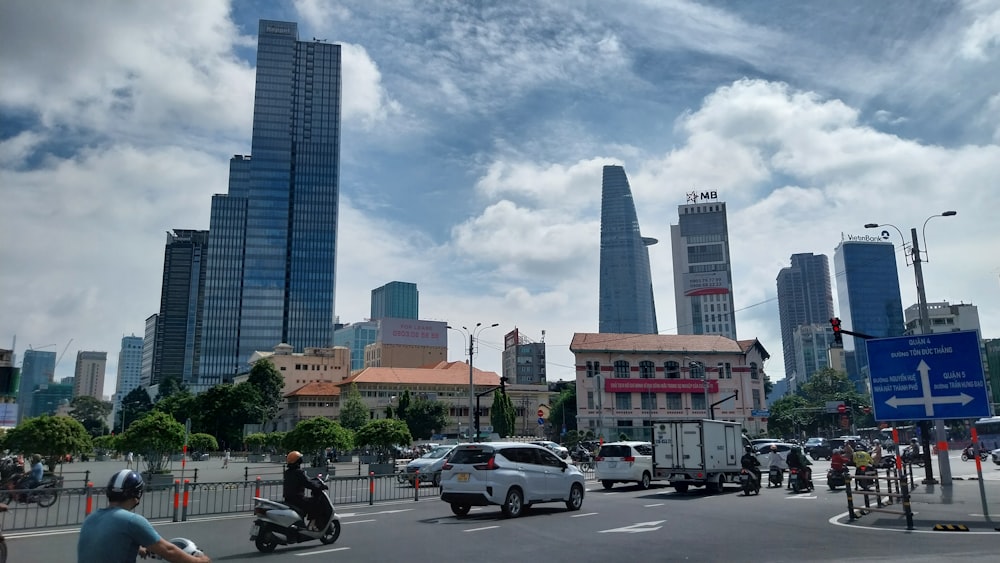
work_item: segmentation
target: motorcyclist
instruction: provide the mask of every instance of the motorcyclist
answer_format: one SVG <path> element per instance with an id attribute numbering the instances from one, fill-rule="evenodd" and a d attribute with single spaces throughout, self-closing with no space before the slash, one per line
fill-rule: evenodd
<path id="1" fill-rule="evenodd" d="M 31 460 L 32 464 L 30 472 L 18 482 L 18 488 L 25 489 L 33 489 L 37 487 L 41 484 L 44 477 L 44 467 L 40 454 L 32 454 Z"/>
<path id="2" fill-rule="evenodd" d="M 310 519 L 309 529 L 318 531 L 319 527 L 330 519 L 329 506 L 319 496 L 326 487 L 321 483 L 309 478 L 302 467 L 303 457 L 299 451 L 292 451 L 286 457 L 287 470 L 284 472 L 283 491 L 285 503 L 301 511 L 305 512 Z M 313 493 L 308 498 L 303 494 L 307 488 Z"/>
<path id="3" fill-rule="evenodd" d="M 754 454 L 751 446 L 745 446 L 745 453 L 741 459 L 741 465 L 743 469 L 746 469 L 752 473 L 756 479 L 757 483 L 761 483 L 761 472 L 759 468 L 760 463 Z"/>
<path id="4" fill-rule="evenodd" d="M 802 452 L 800 446 L 795 446 L 789 451 L 786 462 L 790 469 L 794 468 L 798 470 L 808 488 L 812 488 L 812 476 L 810 466 L 811 462 Z"/>
<path id="5" fill-rule="evenodd" d="M 769 453 L 767 463 L 769 470 L 776 468 L 782 473 L 788 468 L 785 460 L 779 453 L 776 445 L 772 444 L 769 449 Z"/>
<path id="6" fill-rule="evenodd" d="M 844 471 L 851 460 L 845 455 L 843 450 L 838 448 L 833 453 L 831 459 L 831 468 L 835 471 Z"/>

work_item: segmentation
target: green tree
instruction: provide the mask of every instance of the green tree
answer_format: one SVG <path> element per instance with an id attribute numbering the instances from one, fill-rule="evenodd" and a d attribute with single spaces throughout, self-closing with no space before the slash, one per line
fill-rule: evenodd
<path id="1" fill-rule="evenodd" d="M 287 449 L 312 454 L 323 451 L 329 446 L 338 450 L 347 450 L 352 447 L 353 439 L 352 432 L 344 428 L 337 422 L 324 417 L 315 417 L 307 420 L 300 421 L 295 428 L 287 433 L 284 438 L 284 444 Z"/>
<path id="2" fill-rule="evenodd" d="M 806 399 L 798 395 L 787 395 L 773 402 L 769 410 L 768 423 L 769 434 L 776 437 L 797 435 L 798 431 L 804 427 L 808 429 L 814 422 L 814 415 L 809 404 Z"/>
<path id="3" fill-rule="evenodd" d="M 576 418 L 577 416 L 577 402 L 576 389 L 575 385 L 568 385 L 552 403 L 548 419 L 552 429 L 552 439 L 559 442 L 564 424 L 567 432 L 577 428 Z"/>
<path id="4" fill-rule="evenodd" d="M 108 429 L 106 421 L 108 416 L 112 411 L 112 405 L 110 401 L 103 401 L 93 397 L 85 395 L 81 395 L 73 398 L 70 402 L 71 411 L 70 416 L 82 424 L 91 436 L 98 436 L 106 433 Z"/>
<path id="5" fill-rule="evenodd" d="M 159 402 L 165 398 L 181 391 L 188 390 L 181 382 L 180 377 L 174 375 L 170 375 L 165 377 L 160 381 L 155 402 Z"/>
<path id="6" fill-rule="evenodd" d="M 393 458 L 393 446 L 406 446 L 412 442 L 412 436 L 405 422 L 397 419 L 378 419 L 369 422 L 357 431 L 354 437 L 355 446 L 363 448 L 367 447 L 373 450 L 380 463 L 386 462 Z"/>
<path id="7" fill-rule="evenodd" d="M 407 388 L 399 397 L 395 413 L 395 417 L 401 420 L 407 420 L 408 410 L 412 402 L 412 397 L 410 392 Z"/>
<path id="8" fill-rule="evenodd" d="M 120 436 L 105 434 L 106 435 L 97 436 L 92 439 L 93 444 L 96 454 L 107 454 L 120 451 Z"/>
<path id="9" fill-rule="evenodd" d="M 773 389 L 773 383 L 768 375 L 765 373 L 763 376 L 763 382 L 765 398 L 769 397 Z"/>
<path id="10" fill-rule="evenodd" d="M 446 427 L 448 423 L 448 408 L 444 403 L 429 400 L 423 396 L 419 396 L 407 406 L 404 419 L 413 437 L 417 439 L 428 439 L 436 432 Z"/>
<path id="11" fill-rule="evenodd" d="M 154 409 L 170 414 L 175 420 L 183 424 L 190 418 L 193 420 L 198 414 L 196 397 L 187 388 L 182 388 L 169 395 L 165 396 L 154 405 Z"/>
<path id="12" fill-rule="evenodd" d="M 272 452 L 279 451 L 283 448 L 284 440 L 288 433 L 281 431 L 267 433 L 265 444 Z"/>
<path id="13" fill-rule="evenodd" d="M 493 427 L 493 432 L 504 438 L 511 436 L 515 433 L 516 425 L 516 410 L 509 396 L 496 389 L 493 394 L 493 400 L 490 415 L 490 422 Z"/>
<path id="14" fill-rule="evenodd" d="M 125 430 L 133 422 L 139 419 L 152 410 L 152 404 L 149 395 L 145 389 L 141 387 L 137 387 L 128 393 L 122 400 L 122 417 L 125 422 Z M 114 421 L 114 427 L 118 433 L 123 432 L 121 419 Z"/>
<path id="15" fill-rule="evenodd" d="M 260 399 L 259 406 L 264 424 L 274 419 L 283 400 L 284 388 L 284 379 L 276 368 L 270 359 L 265 358 L 255 362 L 250 371 L 247 382 L 256 389 Z"/>
<path id="16" fill-rule="evenodd" d="M 170 454 L 180 451 L 184 442 L 185 428 L 170 415 L 160 411 L 153 411 L 130 425 L 122 437 L 122 446 L 124 450 L 140 453 L 147 464 L 148 471 L 152 473 L 163 472 Z"/>
<path id="17" fill-rule="evenodd" d="M 352 383 L 346 396 L 342 398 L 340 417 L 340 422 L 343 427 L 353 431 L 357 431 L 369 422 L 369 413 L 368 408 L 362 400 L 360 393 L 357 389 L 356 384 Z"/>
<path id="18" fill-rule="evenodd" d="M 67 416 L 57 416 L 43 415 L 39 417 L 26 419 L 6 433 L 5 446 L 13 451 L 19 452 L 27 456 L 38 452 L 45 460 L 50 471 L 54 471 L 59 460 L 69 454 L 78 454 L 92 451 L 93 447 L 90 435 L 80 422 Z"/>
<path id="19" fill-rule="evenodd" d="M 188 452 L 203 452 L 218 451 L 219 449 L 218 443 L 215 437 L 206 433 L 192 433 L 188 439 Z"/>
<path id="20" fill-rule="evenodd" d="M 197 430 L 211 434 L 217 438 L 223 448 L 231 448 L 242 443 L 244 424 L 259 424 L 261 417 L 259 408 L 260 400 L 257 391 L 247 383 L 241 383 L 236 385 L 230 384 L 215 385 L 197 396 L 198 423 Z"/>
<path id="21" fill-rule="evenodd" d="M 267 442 L 268 435 L 261 432 L 248 434 L 244 438 L 244 442 L 251 452 L 256 453 L 261 453 Z"/>

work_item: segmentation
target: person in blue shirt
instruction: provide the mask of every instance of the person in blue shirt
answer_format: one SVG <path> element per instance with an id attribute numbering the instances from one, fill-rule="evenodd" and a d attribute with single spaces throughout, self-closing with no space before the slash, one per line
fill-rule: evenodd
<path id="1" fill-rule="evenodd" d="M 77 563 L 134 563 L 137 557 L 144 557 L 153 554 L 173 563 L 211 563 L 206 555 L 190 555 L 172 543 L 162 538 L 144 517 L 133 512 L 143 494 L 144 484 L 140 474 L 128 469 L 123 469 L 112 476 L 106 488 L 108 507 L 98 510 L 86 518 L 80 530 L 77 548 Z"/>
<path id="2" fill-rule="evenodd" d="M 30 472 L 24 483 L 24 488 L 29 489 L 37 487 L 42 482 L 44 475 L 44 466 L 40 454 L 34 454 L 31 459 L 32 465 Z"/>

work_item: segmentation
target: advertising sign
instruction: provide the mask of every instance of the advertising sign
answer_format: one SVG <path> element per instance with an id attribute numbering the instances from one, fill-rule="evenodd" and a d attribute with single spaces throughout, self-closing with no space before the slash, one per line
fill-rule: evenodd
<path id="1" fill-rule="evenodd" d="M 504 336 L 504 350 L 508 349 L 517 345 L 519 341 L 518 329 L 515 328 Z"/>
<path id="2" fill-rule="evenodd" d="M 398 345 L 426 346 L 447 348 L 447 323 L 439 321 L 427 321 L 410 319 L 384 318 L 379 320 L 379 331 L 378 338 L 383 344 Z"/>
<path id="3" fill-rule="evenodd" d="M 731 292 L 728 286 L 727 277 L 725 272 L 709 272 L 707 273 L 689 273 L 683 274 L 685 296 L 694 296 L 718 294 L 727 294 Z"/>
<path id="4" fill-rule="evenodd" d="M 685 393 L 703 393 L 705 389 L 704 380 L 696 379 L 626 379 L 606 378 L 604 382 L 604 391 L 609 392 Z M 708 391 L 716 394 L 719 390 L 719 380 L 708 380 Z"/>

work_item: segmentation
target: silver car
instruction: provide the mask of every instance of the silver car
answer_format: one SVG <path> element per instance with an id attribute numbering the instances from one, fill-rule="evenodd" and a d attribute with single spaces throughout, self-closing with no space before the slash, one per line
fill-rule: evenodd
<path id="1" fill-rule="evenodd" d="M 419 474 L 421 483 L 429 483 L 434 486 L 439 486 L 441 479 L 441 469 L 449 458 L 449 454 L 455 449 L 456 445 L 447 445 L 435 447 L 420 457 L 409 462 L 405 468 L 405 473 L 400 475 L 400 480 L 413 484 Z"/>
<path id="2" fill-rule="evenodd" d="M 493 442 L 476 444 L 462 444 L 456 447 L 450 459 L 442 468 L 441 487 L 441 499 L 450 504 L 452 512 L 459 517 L 467 515 L 472 506 L 500 505 L 503 516 L 510 518 L 521 516 L 524 510 L 536 503 L 553 502 L 564 502 L 568 510 L 576 511 L 581 508 L 585 491 L 585 477 L 576 467 L 560 459 L 545 447 L 526 443 Z"/>

